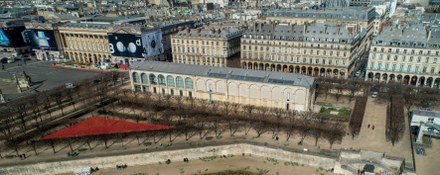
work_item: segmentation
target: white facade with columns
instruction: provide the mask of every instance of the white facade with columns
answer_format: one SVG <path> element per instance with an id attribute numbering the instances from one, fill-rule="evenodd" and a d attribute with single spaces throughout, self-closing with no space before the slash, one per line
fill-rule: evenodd
<path id="1" fill-rule="evenodd" d="M 136 91 L 185 96 L 214 101 L 225 101 L 244 105 L 248 104 L 257 106 L 261 106 L 277 108 L 283 108 L 288 110 L 309 111 L 312 107 L 312 100 L 314 96 L 315 79 L 304 75 L 275 72 L 269 72 L 231 68 L 226 68 L 170 63 L 148 61 L 136 63 L 131 66 L 130 74 L 132 89 Z"/>

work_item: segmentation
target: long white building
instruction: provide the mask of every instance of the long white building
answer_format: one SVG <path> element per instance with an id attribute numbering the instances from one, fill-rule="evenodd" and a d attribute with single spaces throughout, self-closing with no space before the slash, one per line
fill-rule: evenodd
<path id="1" fill-rule="evenodd" d="M 212 101 L 225 101 L 235 103 L 278 108 L 283 108 L 288 110 L 309 111 L 312 107 L 312 101 L 315 91 L 315 78 L 303 75 L 279 72 L 273 72 L 221 67 L 206 66 L 161 62 L 148 61 L 131 64 L 130 72 L 131 86 L 134 91 L 138 91 L 165 94 L 185 96 L 187 97 L 205 99 Z"/>

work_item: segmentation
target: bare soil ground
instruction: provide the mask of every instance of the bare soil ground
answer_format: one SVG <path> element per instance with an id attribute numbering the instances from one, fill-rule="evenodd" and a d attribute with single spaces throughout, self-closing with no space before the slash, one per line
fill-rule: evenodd
<path id="1" fill-rule="evenodd" d="M 116 170 L 116 168 L 104 169 L 100 170 L 93 174 L 100 175 L 114 175 L 142 173 L 149 174 L 163 174 L 167 175 L 190 174 L 199 174 L 220 172 L 226 170 L 244 170 L 257 173 L 261 171 L 268 170 L 268 174 L 273 175 L 279 174 L 282 175 L 292 174 L 323 175 L 321 174 L 329 175 L 333 175 L 335 174 L 324 170 L 320 170 L 316 168 L 303 165 L 285 165 L 283 161 L 269 161 L 265 158 L 260 157 L 240 156 L 233 156 L 235 157 L 221 158 L 217 158 L 210 161 L 194 160 L 190 160 L 189 163 L 179 162 L 173 162 L 169 165 L 162 162 L 162 164 L 153 164 L 141 166 L 132 166 L 122 170 Z"/>

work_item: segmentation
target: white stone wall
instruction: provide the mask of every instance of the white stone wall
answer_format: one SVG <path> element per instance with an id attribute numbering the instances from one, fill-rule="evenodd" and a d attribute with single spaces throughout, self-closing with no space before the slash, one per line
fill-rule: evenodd
<path id="1" fill-rule="evenodd" d="M 45 162 L 27 165 L 21 165 L 4 168 L 0 168 L 0 174 L 19 174 L 23 175 L 30 174 L 56 174 L 73 172 L 78 169 L 85 167 L 114 168 L 116 165 L 123 164 L 130 166 L 153 164 L 158 163 L 159 161 L 163 162 L 169 159 L 173 161 L 182 161 L 184 157 L 191 159 L 197 159 L 201 157 L 220 155 L 240 155 L 243 153 L 263 157 L 268 157 L 284 161 L 290 161 L 314 167 L 321 167 L 325 169 L 330 169 L 335 166 L 336 160 L 329 158 L 322 157 L 286 151 L 280 149 L 276 149 L 246 144 L 232 144 L 234 145 L 215 146 L 211 146 L 199 148 L 178 150 L 154 152 L 148 153 L 142 153 L 118 156 L 100 157 L 67 161 L 51 162 Z"/>

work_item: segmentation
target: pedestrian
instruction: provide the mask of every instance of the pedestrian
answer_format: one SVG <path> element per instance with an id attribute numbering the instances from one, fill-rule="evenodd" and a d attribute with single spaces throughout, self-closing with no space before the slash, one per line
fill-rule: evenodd
<path id="1" fill-rule="evenodd" d="M 376 129 L 375 128 L 375 125 L 372 125 L 372 130 Z"/>
<path id="2" fill-rule="evenodd" d="M 370 124 L 368 124 L 368 128 L 370 128 Z"/>

